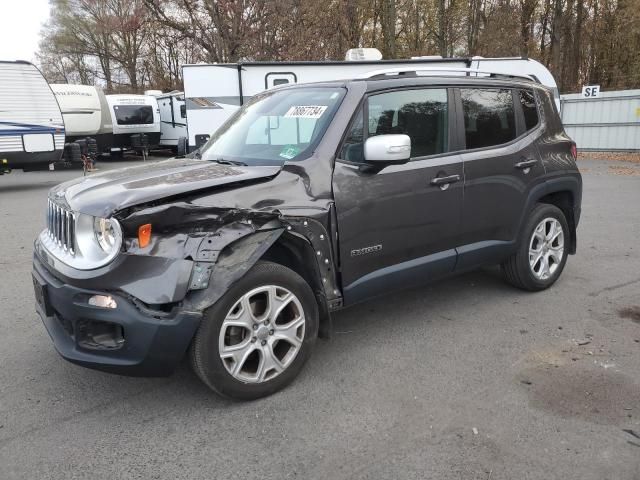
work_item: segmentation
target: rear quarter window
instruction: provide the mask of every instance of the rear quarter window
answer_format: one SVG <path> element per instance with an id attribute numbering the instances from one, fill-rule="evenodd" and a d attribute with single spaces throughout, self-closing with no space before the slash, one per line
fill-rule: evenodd
<path id="1" fill-rule="evenodd" d="M 536 127 L 539 121 L 537 105 L 535 96 L 533 91 L 529 90 L 519 90 L 519 98 L 524 118 L 526 131 L 528 131 Z"/>

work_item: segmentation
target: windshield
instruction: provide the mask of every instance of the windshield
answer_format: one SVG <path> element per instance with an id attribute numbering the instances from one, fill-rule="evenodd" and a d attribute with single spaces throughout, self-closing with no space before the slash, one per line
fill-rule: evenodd
<path id="1" fill-rule="evenodd" d="M 150 106 L 126 105 L 116 105 L 114 109 L 118 126 L 119 125 L 130 125 L 153 124 L 153 108 Z"/>
<path id="2" fill-rule="evenodd" d="M 308 87 L 269 92 L 256 96 L 223 125 L 201 149 L 201 156 L 203 160 L 239 162 L 251 165 L 280 165 L 287 161 L 298 161 L 310 156 L 329 124 L 345 93 L 344 88 Z"/>

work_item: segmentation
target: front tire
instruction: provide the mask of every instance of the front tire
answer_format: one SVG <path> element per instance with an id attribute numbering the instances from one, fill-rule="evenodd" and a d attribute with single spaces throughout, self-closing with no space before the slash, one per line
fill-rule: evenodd
<path id="1" fill-rule="evenodd" d="M 548 204 L 538 204 L 532 211 L 524 227 L 516 253 L 502 264 L 502 271 L 507 282 L 521 289 L 531 291 L 539 291 L 548 288 L 556 282 L 563 270 L 567 260 L 570 235 L 567 221 L 563 213 L 558 207 Z"/>
<path id="2" fill-rule="evenodd" d="M 193 341 L 190 353 L 192 366 L 195 372 L 204 383 L 220 395 L 237 400 L 252 400 L 272 394 L 291 383 L 311 355 L 318 334 L 318 308 L 315 297 L 310 287 L 300 275 L 281 265 L 269 262 L 258 262 L 246 275 L 230 288 L 222 298 L 207 310 Z"/>

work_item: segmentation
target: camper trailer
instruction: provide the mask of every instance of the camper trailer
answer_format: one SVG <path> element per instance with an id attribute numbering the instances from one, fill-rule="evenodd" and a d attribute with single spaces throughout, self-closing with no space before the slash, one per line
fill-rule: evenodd
<path id="1" fill-rule="evenodd" d="M 63 118 L 54 94 L 39 70 L 30 63 L 22 61 L 10 62 L 0 60 L 0 174 L 8 172 L 12 169 L 21 169 L 25 171 L 48 169 L 50 165 L 59 161 L 62 155 L 65 142 L 65 131 Z"/>
<path id="2" fill-rule="evenodd" d="M 132 142 L 133 135 L 145 134 L 150 148 L 158 147 L 160 139 L 160 116 L 156 98 L 148 95 L 126 95 L 116 94 L 106 96 L 110 111 L 113 129 L 113 138 L 112 153 L 122 152 L 135 146 Z"/>
<path id="3" fill-rule="evenodd" d="M 80 139 L 95 138 L 99 152 L 109 152 L 113 142 L 113 131 L 111 117 L 105 94 L 99 87 L 82 85 L 62 84 L 50 84 L 61 110 L 65 125 L 67 142 L 73 142 Z"/>
<path id="4" fill-rule="evenodd" d="M 159 146 L 172 149 L 177 151 L 180 137 L 187 137 L 186 114 L 186 110 L 184 93 L 175 91 L 173 92 L 156 94 L 160 115 L 160 137 Z"/>
<path id="5" fill-rule="evenodd" d="M 353 78 L 370 75 L 377 71 L 397 69 L 403 73 L 414 68 L 422 74 L 429 74 L 425 69 L 433 69 L 432 74 L 436 75 L 446 69 L 448 75 L 455 74 L 457 68 L 459 75 L 473 75 L 468 69 L 477 71 L 476 75 L 482 75 L 486 71 L 517 75 L 527 75 L 553 90 L 559 109 L 559 100 L 556 83 L 549 71 L 537 61 L 525 58 L 484 58 L 480 57 L 460 58 L 422 57 L 406 60 L 380 60 L 381 56 L 375 49 L 353 49 L 347 52 L 346 61 L 268 62 L 246 62 L 234 64 L 196 64 L 183 66 L 183 73 L 186 107 L 189 151 L 203 145 L 213 133 L 250 97 L 267 89 L 291 83 L 303 83 Z"/>

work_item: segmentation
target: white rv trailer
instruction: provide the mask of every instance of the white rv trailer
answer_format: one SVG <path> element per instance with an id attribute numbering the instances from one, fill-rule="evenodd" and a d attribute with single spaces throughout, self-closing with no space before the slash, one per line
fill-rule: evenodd
<path id="1" fill-rule="evenodd" d="M 404 69 L 431 67 L 436 68 L 469 69 L 530 77 L 557 92 L 557 85 L 550 72 L 539 62 L 525 58 L 483 58 L 479 57 L 457 58 L 426 57 L 407 60 L 386 60 L 299 62 L 248 62 L 233 64 L 205 64 L 183 65 L 183 72 L 187 117 L 187 125 L 189 150 L 193 150 L 201 145 L 246 101 L 252 96 L 267 89 L 280 85 L 292 83 L 303 83 L 364 77 L 367 73 L 390 69 Z M 471 75 L 467 70 L 449 74 Z M 354 57 L 348 54 L 347 58 Z"/>
<path id="2" fill-rule="evenodd" d="M 66 141 L 69 142 L 90 137 L 96 140 L 99 152 L 109 152 L 113 142 L 113 131 L 111 115 L 105 95 L 101 88 L 93 86 L 65 84 L 50 84 L 60 106 L 66 129 Z"/>
<path id="3" fill-rule="evenodd" d="M 54 94 L 39 70 L 30 63 L 22 61 L 0 61 L 0 173 L 13 169 L 21 169 L 25 171 L 48 169 L 50 164 L 58 162 L 62 156 L 65 140 L 64 121 Z"/>
<path id="4" fill-rule="evenodd" d="M 159 144 L 160 136 L 160 115 L 156 98 L 148 95 L 116 94 L 106 96 L 110 111 L 113 129 L 113 140 L 112 151 L 122 151 L 132 148 L 131 136 L 135 134 L 145 134 L 148 139 L 148 144 L 151 149 Z"/>
<path id="5" fill-rule="evenodd" d="M 168 147 L 177 150 L 179 139 L 187 136 L 186 111 L 184 92 L 172 91 L 174 92 L 155 94 L 157 100 L 160 114 L 160 136 L 159 147 Z"/>

